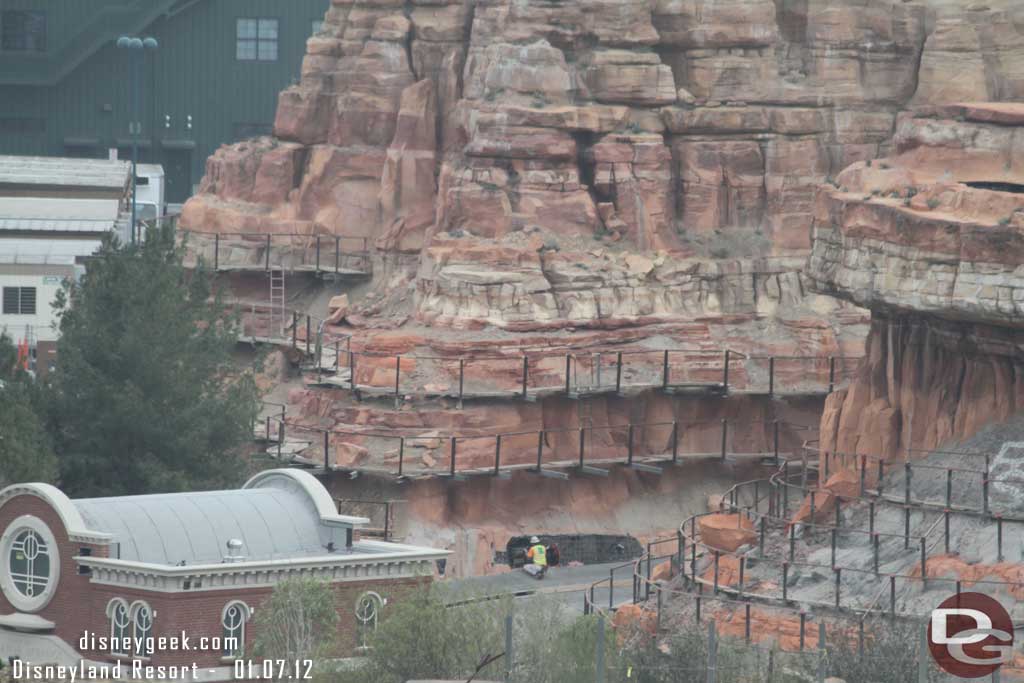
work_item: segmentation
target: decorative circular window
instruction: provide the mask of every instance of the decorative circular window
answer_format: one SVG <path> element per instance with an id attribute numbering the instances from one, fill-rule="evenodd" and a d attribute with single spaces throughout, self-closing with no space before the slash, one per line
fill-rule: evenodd
<path id="1" fill-rule="evenodd" d="M 45 606 L 53 596 L 59 576 L 59 558 L 55 538 L 43 521 L 35 517 L 26 515 L 14 520 L 0 539 L 4 567 L 0 575 L 0 585 L 6 598 L 19 610 L 34 612 Z"/>

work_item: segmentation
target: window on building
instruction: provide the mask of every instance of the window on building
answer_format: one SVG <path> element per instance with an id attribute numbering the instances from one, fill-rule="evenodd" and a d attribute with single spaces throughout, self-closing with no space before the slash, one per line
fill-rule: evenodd
<path id="1" fill-rule="evenodd" d="M 323 31 L 324 22 L 321 18 L 321 20 L 312 20 L 312 35 L 317 35 Z"/>
<path id="2" fill-rule="evenodd" d="M 150 657 L 153 652 L 153 644 L 151 640 L 153 628 L 153 618 L 152 611 L 148 604 L 140 601 L 133 604 L 130 614 L 132 629 L 133 654 L 138 657 Z"/>
<path id="3" fill-rule="evenodd" d="M 355 611 L 356 621 L 356 637 L 357 647 L 364 649 L 368 647 L 371 638 L 377 627 L 380 612 L 384 605 L 384 600 L 380 595 L 374 592 L 365 592 L 357 599 Z"/>
<path id="4" fill-rule="evenodd" d="M 47 545 L 40 535 L 31 529 L 27 529 L 20 532 L 15 538 L 10 550 L 10 571 L 12 580 L 15 587 L 25 597 L 32 598 L 43 593 L 47 588 L 50 576 L 50 557 Z"/>
<path id="5" fill-rule="evenodd" d="M 46 51 L 46 15 L 45 11 L 7 10 L 0 13 L 0 49 L 8 51 Z"/>
<path id="6" fill-rule="evenodd" d="M 114 599 L 108 604 L 107 613 L 111 623 L 111 653 L 125 655 L 129 654 L 130 648 L 126 646 L 131 636 L 130 630 L 131 620 L 127 603 L 121 599 Z"/>
<path id="7" fill-rule="evenodd" d="M 222 614 L 222 656 L 227 657 L 238 657 L 243 655 L 245 639 L 245 625 L 251 613 L 249 607 L 241 602 L 236 601 L 228 604 Z"/>
<path id="8" fill-rule="evenodd" d="M 3 314 L 12 315 L 36 315 L 36 287 L 4 287 L 2 297 L 2 308 Z"/>
<path id="9" fill-rule="evenodd" d="M 243 61 L 276 61 L 278 57 L 278 20 L 263 18 L 238 18 L 236 26 L 236 59 Z"/>

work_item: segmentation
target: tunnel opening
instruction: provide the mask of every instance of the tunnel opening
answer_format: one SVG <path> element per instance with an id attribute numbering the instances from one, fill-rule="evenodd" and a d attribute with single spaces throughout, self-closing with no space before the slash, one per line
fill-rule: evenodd
<path id="1" fill-rule="evenodd" d="M 549 553 L 549 563 L 563 566 L 573 562 L 592 564 L 625 561 L 639 557 L 642 553 L 642 546 L 637 539 L 629 535 L 593 534 L 564 534 L 544 535 L 538 534 L 541 543 L 557 550 L 553 553 Z M 496 563 L 506 563 L 512 568 L 520 567 L 527 562 L 526 553 L 530 545 L 530 536 L 518 536 L 510 539 L 504 551 L 497 551 L 495 559 Z"/>
<path id="2" fill-rule="evenodd" d="M 1024 184 L 1001 181 L 968 181 L 963 183 L 971 188 L 1020 194 L 1024 194 Z"/>

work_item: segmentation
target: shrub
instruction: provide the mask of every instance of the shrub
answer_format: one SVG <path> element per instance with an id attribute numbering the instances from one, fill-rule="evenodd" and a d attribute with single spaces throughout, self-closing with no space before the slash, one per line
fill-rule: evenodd
<path id="1" fill-rule="evenodd" d="M 930 210 L 933 210 L 939 206 L 940 202 L 941 201 L 937 198 L 934 197 L 927 200 L 927 205 Z"/>

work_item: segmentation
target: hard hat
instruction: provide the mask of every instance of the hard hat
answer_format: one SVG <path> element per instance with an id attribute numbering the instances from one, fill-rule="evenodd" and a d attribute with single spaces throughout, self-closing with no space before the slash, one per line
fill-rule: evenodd
<path id="1" fill-rule="evenodd" d="M 530 542 L 534 544 L 541 542 L 537 536 L 533 536 L 530 538 Z"/>

